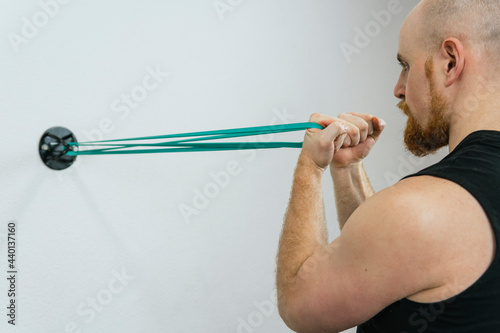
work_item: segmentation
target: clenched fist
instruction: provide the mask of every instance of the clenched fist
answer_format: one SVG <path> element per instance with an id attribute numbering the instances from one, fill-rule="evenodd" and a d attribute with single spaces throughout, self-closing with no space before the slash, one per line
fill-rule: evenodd
<path id="1" fill-rule="evenodd" d="M 325 127 L 323 130 L 315 129 L 307 129 L 305 136 L 302 151 L 303 156 L 310 159 L 318 168 L 324 171 L 329 166 L 336 168 L 343 168 L 355 163 L 359 162 L 366 157 L 378 139 L 385 126 L 385 122 L 378 118 L 367 114 L 353 113 L 341 114 L 337 118 L 316 113 L 310 116 L 310 122 L 315 122 Z"/>

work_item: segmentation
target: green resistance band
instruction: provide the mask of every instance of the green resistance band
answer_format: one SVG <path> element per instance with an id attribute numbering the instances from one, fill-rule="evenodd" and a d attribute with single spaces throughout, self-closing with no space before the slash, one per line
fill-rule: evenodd
<path id="1" fill-rule="evenodd" d="M 76 150 L 69 150 L 64 153 L 68 156 L 88 155 L 129 154 L 161 153 L 182 152 L 219 151 L 256 149 L 289 148 L 301 148 L 304 142 L 201 142 L 199 141 L 215 140 L 249 136 L 290 132 L 304 130 L 310 128 L 322 129 L 325 127 L 313 122 L 297 123 L 232 129 L 164 135 L 112 140 L 106 140 L 87 142 L 69 142 L 67 146 L 74 147 L 83 147 L 87 146 L 100 147 L 96 149 Z M 136 141 L 162 140 L 164 139 L 176 139 L 153 143 L 132 143 Z"/>

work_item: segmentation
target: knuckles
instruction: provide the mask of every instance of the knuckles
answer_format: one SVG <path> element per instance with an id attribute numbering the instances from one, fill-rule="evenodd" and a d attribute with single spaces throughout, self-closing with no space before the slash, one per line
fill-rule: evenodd
<path id="1" fill-rule="evenodd" d="M 312 122 L 316 122 L 324 119 L 331 118 L 333 119 L 333 117 L 328 116 L 318 113 L 313 113 L 312 115 L 311 113 L 310 120 Z"/>
<path id="2" fill-rule="evenodd" d="M 374 116 L 370 114 L 362 114 L 350 112 L 339 114 L 337 118 L 317 113 L 312 113 L 309 121 L 319 123 L 319 122 L 331 119 L 332 123 L 328 126 L 335 126 L 339 131 L 339 135 L 344 132 L 344 127 L 346 130 L 345 137 L 343 141 L 342 147 L 349 147 L 357 145 L 363 141 L 365 141 L 367 136 L 373 134 L 373 129 L 370 131 L 370 122 L 373 121 Z M 329 140 L 326 135 L 321 135 L 321 131 L 315 131 L 318 135 L 316 139 L 317 147 L 322 150 L 326 150 L 331 149 L 334 144 L 333 140 Z M 356 122 L 349 121 L 353 116 L 358 118 L 363 121 L 354 121 Z"/>
<path id="3" fill-rule="evenodd" d="M 347 134 L 351 137 L 356 137 L 360 135 L 360 129 L 358 127 L 354 126 L 348 126 Z"/>
<path id="4" fill-rule="evenodd" d="M 369 128 L 369 126 L 367 122 L 364 122 L 359 125 L 359 130 L 362 132 L 368 132 Z"/>

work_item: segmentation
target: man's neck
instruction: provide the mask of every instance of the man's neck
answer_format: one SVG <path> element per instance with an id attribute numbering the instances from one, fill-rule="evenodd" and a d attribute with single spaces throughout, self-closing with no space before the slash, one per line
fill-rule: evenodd
<path id="1" fill-rule="evenodd" d="M 467 111 L 467 108 L 461 110 L 458 118 L 453 121 L 450 129 L 449 152 L 452 152 L 460 142 L 466 138 L 471 133 L 481 130 L 493 130 L 500 131 L 500 107 L 493 104 L 495 103 L 488 103 L 488 106 L 478 107 L 474 109 L 470 108 Z"/>

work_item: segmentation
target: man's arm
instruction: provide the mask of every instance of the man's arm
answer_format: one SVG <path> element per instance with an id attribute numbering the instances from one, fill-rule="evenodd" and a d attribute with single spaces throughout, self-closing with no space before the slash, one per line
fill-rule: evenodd
<path id="1" fill-rule="evenodd" d="M 375 193 L 361 161 L 342 168 L 331 167 L 330 171 L 334 185 L 335 203 L 336 203 L 337 215 L 340 229 L 342 230 L 347 220 L 358 207 Z"/>
<path id="2" fill-rule="evenodd" d="M 347 132 L 348 136 L 344 142 L 341 150 L 334 156 L 330 166 L 330 171 L 334 185 L 334 189 L 339 226 L 341 230 L 348 219 L 351 215 L 358 207 L 375 193 L 363 166 L 362 160 L 366 157 L 378 139 L 386 125 L 384 121 L 371 115 L 355 113 L 340 114 L 338 118 L 347 128 Z"/>
<path id="3" fill-rule="evenodd" d="M 323 173 L 331 162 L 335 151 L 340 149 L 346 136 L 346 127 L 339 122 L 335 122 L 335 118 L 312 114 L 310 121 L 314 121 L 327 128 L 323 130 L 315 129 L 307 129 L 304 141 L 304 145 L 295 171 L 291 195 L 282 230 L 277 258 L 277 272 L 276 281 L 278 293 L 279 310 L 282 317 L 288 323 L 286 311 L 282 311 L 286 306 L 287 298 L 283 296 L 293 293 L 292 287 L 296 285 L 295 281 L 303 263 L 311 256 L 323 248 L 328 244 L 327 228 L 325 222 L 322 192 L 322 181 Z"/>
<path id="4" fill-rule="evenodd" d="M 344 119 L 315 114 L 309 119 L 326 127 L 324 130 L 312 129 L 307 130 L 303 148 L 294 175 L 291 197 L 287 211 L 280 240 L 277 261 L 277 280 L 278 298 L 280 314 L 289 326 L 293 325 L 287 315 L 287 304 L 288 298 L 284 295 L 292 295 L 297 286 L 298 272 L 306 270 L 303 266 L 312 256 L 322 251 L 328 244 L 327 230 L 325 222 L 321 183 L 323 173 L 330 164 L 333 170 L 331 175 L 339 180 L 335 187 L 337 198 L 346 197 L 350 199 L 339 205 L 342 209 L 341 215 L 346 217 L 341 223 L 341 227 L 356 208 L 374 193 L 361 165 L 361 159 L 366 156 L 383 129 L 383 124 L 376 119 L 375 130 L 371 116 L 367 115 L 356 116 L 353 114 L 341 115 Z M 358 162 L 356 167 L 351 165 L 352 161 Z M 334 155 L 340 155 L 335 160 Z"/>
<path id="5" fill-rule="evenodd" d="M 437 191 L 439 181 L 428 176 L 428 180 L 414 178 L 377 193 L 367 200 L 352 214 L 339 237 L 326 246 L 315 251 L 302 265 L 292 281 L 287 284 L 287 289 L 278 290 L 282 298 L 278 305 L 282 318 L 291 329 L 300 333 L 337 333 L 360 324 L 371 318 L 387 306 L 401 299 L 426 290 L 442 289 L 443 284 L 457 274 L 447 270 L 457 253 L 453 237 L 447 237 L 443 239 L 442 235 L 450 232 L 450 222 L 463 219 L 456 196 L 443 202 L 441 189 Z M 451 207 L 443 209 L 443 204 Z"/>
<path id="6" fill-rule="evenodd" d="M 282 295 L 290 294 L 295 283 L 296 276 L 302 265 L 308 258 L 328 244 L 328 237 L 324 214 L 321 180 L 324 173 L 311 161 L 301 154 L 295 171 L 291 196 L 286 214 L 279 245 L 277 260 L 277 278 L 278 302 L 282 304 L 287 301 Z M 279 307 L 281 315 L 287 323 L 286 312 L 281 312 L 284 307 Z"/>

